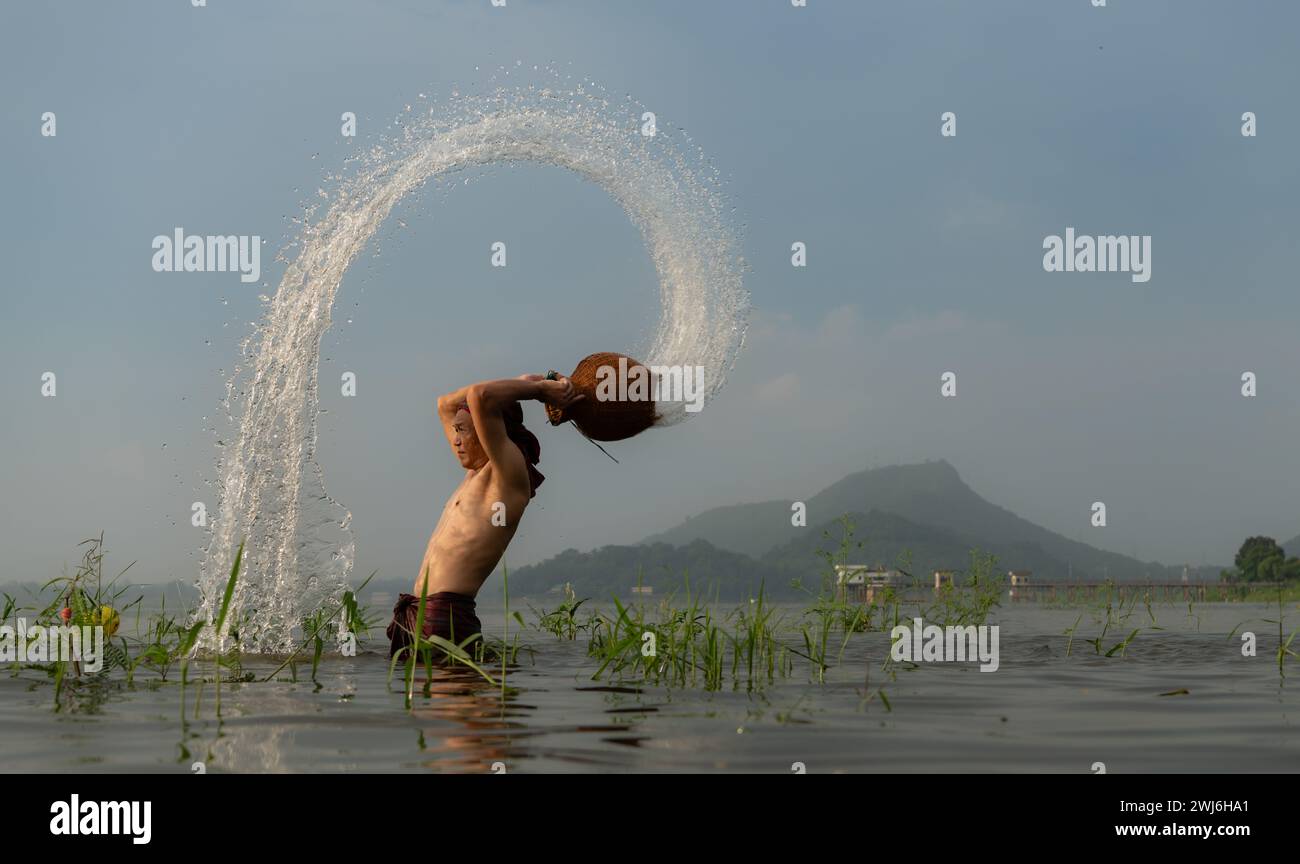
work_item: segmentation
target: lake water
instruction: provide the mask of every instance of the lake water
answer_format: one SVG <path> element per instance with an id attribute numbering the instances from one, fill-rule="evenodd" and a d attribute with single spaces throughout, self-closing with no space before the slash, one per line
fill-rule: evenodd
<path id="1" fill-rule="evenodd" d="M 585 635 L 570 643 L 529 628 L 520 639 L 532 648 L 509 673 L 509 694 L 464 671 L 435 671 L 429 698 L 417 693 L 412 710 L 405 709 L 400 688 L 388 691 L 386 646 L 371 640 L 355 658 L 326 658 L 316 687 L 299 667 L 299 682 L 223 686 L 223 722 L 214 719 L 212 685 L 205 687 L 199 719 L 182 723 L 179 687 L 119 689 L 92 713 L 54 713 L 52 687 L 40 672 L 0 675 L 0 769 L 27 772 L 190 772 L 193 761 L 206 761 L 208 772 L 489 772 L 497 762 L 508 772 L 788 772 L 799 762 L 810 772 L 1091 772 L 1098 761 L 1110 772 L 1300 772 L 1300 662 L 1288 662 L 1289 681 L 1279 678 L 1275 655 L 1277 605 L 1209 604 L 1155 607 L 1160 631 L 1142 630 L 1123 656 L 1101 657 L 1084 641 L 1101 629 L 1085 615 L 1068 657 L 1064 634 L 1080 611 L 1016 603 L 997 610 L 990 622 L 1000 626 L 1000 669 L 981 673 L 976 664 L 935 663 L 897 669 L 894 681 L 880 670 L 890 645 L 887 633 L 856 634 L 823 685 L 797 657 L 793 675 L 759 692 L 672 690 L 625 681 L 591 680 L 597 664 L 587 656 Z M 1140 607 L 1127 626 L 1106 636 L 1105 648 L 1150 619 Z M 1242 657 L 1240 629 L 1258 634 L 1258 657 Z M 504 616 L 480 610 L 486 629 L 500 634 Z M 864 703 L 868 678 L 872 690 L 883 685 L 892 711 L 877 698 Z M 245 667 L 265 675 L 277 664 L 257 659 Z M 1291 602 L 1285 621 L 1288 635 L 1300 618 Z M 185 692 L 190 719 L 196 690 Z"/>

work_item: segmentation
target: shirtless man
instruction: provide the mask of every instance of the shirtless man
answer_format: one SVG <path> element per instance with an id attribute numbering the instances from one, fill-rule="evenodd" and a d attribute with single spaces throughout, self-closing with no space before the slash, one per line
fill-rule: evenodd
<path id="1" fill-rule="evenodd" d="M 437 411 L 448 441 L 467 474 L 446 504 L 428 544 L 412 594 L 401 594 L 386 635 L 391 639 L 390 656 L 411 645 L 417 619 L 420 595 L 425 597 L 424 636 L 435 635 L 460 645 L 482 629 L 474 611 L 476 594 L 500 560 L 517 529 L 522 514 L 544 478 L 534 467 L 540 458 L 540 443 L 524 426 L 520 399 L 533 399 L 562 408 L 583 398 L 566 377 L 530 375 L 473 384 L 438 398 Z"/>

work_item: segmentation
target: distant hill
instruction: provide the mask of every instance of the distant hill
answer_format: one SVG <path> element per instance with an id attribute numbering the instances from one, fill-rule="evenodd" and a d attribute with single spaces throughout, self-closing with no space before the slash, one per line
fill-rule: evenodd
<path id="1" fill-rule="evenodd" d="M 974 548 L 996 556 L 999 570 L 1031 570 L 1036 581 L 1182 580 L 1182 568 L 1141 561 L 1066 538 L 985 500 L 966 485 L 951 465 L 943 461 L 863 471 L 849 476 L 807 499 L 808 527 L 791 526 L 790 501 L 774 501 L 714 508 L 635 546 L 607 546 L 585 553 L 572 549 L 538 564 L 518 569 L 511 577 L 512 593 L 544 594 L 570 581 L 582 597 L 628 596 L 638 576 L 658 594 L 680 585 L 683 575 L 689 575 L 693 588 L 713 587 L 725 598 L 749 596 L 762 583 L 776 600 L 802 596 L 789 585 L 795 578 L 815 590 L 829 568 L 826 556 L 841 552 L 846 520 L 853 530 L 844 557 L 849 563 L 901 567 L 925 583 L 935 570 L 967 570 Z M 1218 579 L 1218 566 L 1189 574 L 1194 581 Z"/>
<path id="2" fill-rule="evenodd" d="M 1068 566 L 1033 543 L 985 543 L 950 530 L 916 523 L 894 514 L 874 510 L 869 513 L 850 513 L 821 525 L 804 529 L 797 537 L 755 558 L 719 548 L 701 539 L 680 547 L 662 542 L 635 546 L 607 546 L 585 553 L 572 549 L 538 564 L 520 568 L 511 574 L 511 594 L 532 597 L 556 594 L 564 583 L 571 582 L 579 596 L 607 599 L 614 594 L 626 601 L 638 580 L 659 595 L 682 588 L 685 577 L 689 577 L 692 590 L 731 601 L 755 595 L 762 584 L 767 595 L 776 600 L 801 599 L 807 595 L 791 583 L 798 581 L 806 590 L 817 591 L 832 574 L 832 564 L 839 561 L 904 569 L 921 583 L 928 583 L 934 570 L 967 571 L 974 548 L 997 556 L 999 569 L 1030 569 L 1038 579 L 1044 574 L 1068 573 Z"/>
<path id="3" fill-rule="evenodd" d="M 1075 541 L 1033 523 L 983 499 L 962 481 L 955 468 L 945 461 L 867 470 L 849 475 L 806 500 L 809 526 L 824 523 L 846 513 L 891 513 L 914 525 L 949 532 L 943 542 L 952 542 L 956 537 L 990 551 L 1003 550 L 1002 563 L 1013 569 L 1035 569 L 1039 578 L 1093 580 L 1107 577 L 1122 580 L 1158 578 L 1175 575 L 1175 570 L 1153 562 L 1144 562 Z M 777 547 L 807 537 L 808 529 L 791 525 L 791 501 L 773 501 L 709 509 L 674 528 L 649 538 L 644 542 L 680 545 L 702 538 L 721 548 L 759 558 Z M 1022 565 L 1021 561 L 1038 560 L 1042 566 Z"/>
<path id="4" fill-rule="evenodd" d="M 657 597 L 683 588 L 684 576 L 689 577 L 691 591 L 726 600 L 742 599 L 757 593 L 762 584 L 773 596 L 790 596 L 789 575 L 779 566 L 766 564 L 741 554 L 721 549 L 704 540 L 696 540 L 680 547 L 662 543 L 628 546 L 607 546 L 585 553 L 570 549 L 543 562 L 513 570 L 510 577 L 510 595 L 543 598 L 549 594 L 558 595 L 565 582 L 572 583 L 579 595 L 605 601 L 615 595 L 625 602 L 631 595 L 631 587 L 640 584 L 652 588 Z"/>
<path id="5" fill-rule="evenodd" d="M 1300 534 L 1281 544 L 1280 544 L 1285 552 L 1289 556 L 1300 556 Z"/>
<path id="6" fill-rule="evenodd" d="M 1068 571 L 1066 564 L 1032 543 L 985 543 L 976 538 L 945 529 L 913 522 L 891 513 L 874 510 L 867 514 L 851 513 L 841 519 L 824 525 L 764 554 L 760 561 L 794 576 L 829 570 L 827 555 L 842 556 L 847 562 L 903 569 L 927 584 L 935 570 L 966 571 L 974 548 L 997 556 L 1000 569 L 1028 569 L 1036 575 Z"/>

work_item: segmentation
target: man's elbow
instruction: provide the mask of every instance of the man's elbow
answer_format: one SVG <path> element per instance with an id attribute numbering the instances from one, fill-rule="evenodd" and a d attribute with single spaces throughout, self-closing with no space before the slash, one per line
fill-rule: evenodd
<path id="1" fill-rule="evenodd" d="M 482 412 L 491 409 L 493 402 L 491 391 L 482 384 L 476 384 L 469 387 L 466 392 L 466 403 L 472 409 L 472 413 L 477 412 Z"/>

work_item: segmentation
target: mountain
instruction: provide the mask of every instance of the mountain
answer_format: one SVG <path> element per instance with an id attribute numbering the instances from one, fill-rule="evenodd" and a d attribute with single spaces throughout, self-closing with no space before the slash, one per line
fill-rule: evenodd
<path id="1" fill-rule="evenodd" d="M 770 501 L 758 503 L 732 505 L 711 509 L 689 518 L 677 527 L 644 539 L 643 544 L 665 543 L 673 545 L 681 545 L 703 538 L 718 548 L 753 556 L 760 555 L 768 550 L 798 537 L 802 529 L 793 527 L 790 523 L 792 501 Z M 810 507 L 810 522 L 823 521 L 811 519 Z"/>
<path id="2" fill-rule="evenodd" d="M 1300 534 L 1281 544 L 1280 543 L 1287 556 L 1295 556 L 1300 557 Z"/>
<path id="3" fill-rule="evenodd" d="M 743 599 L 758 593 L 761 584 L 783 596 L 790 596 L 788 573 L 779 566 L 757 561 L 747 556 L 719 548 L 702 539 L 681 546 L 659 543 L 628 546 L 606 546 L 584 554 L 571 548 L 545 561 L 512 571 L 510 578 L 511 595 L 542 598 L 571 582 L 579 596 L 606 600 L 615 595 L 626 602 L 637 583 L 651 588 L 658 597 L 683 588 L 684 576 L 689 577 L 691 592 L 727 600 Z"/>
<path id="4" fill-rule="evenodd" d="M 926 583 L 934 570 L 966 570 L 974 549 L 997 556 L 998 570 L 1031 570 L 1037 581 L 1182 580 L 1182 569 L 1141 561 L 1066 538 L 985 500 L 966 485 L 952 466 L 942 461 L 857 472 L 807 499 L 808 528 L 792 526 L 790 501 L 772 501 L 713 508 L 635 546 L 607 546 L 585 553 L 572 550 L 511 574 L 512 590 L 535 597 L 571 582 L 581 597 L 628 596 L 639 578 L 657 594 L 679 587 L 687 574 L 694 590 L 712 587 L 724 598 L 749 597 L 762 583 L 776 600 L 802 596 L 790 585 L 794 579 L 815 590 L 830 570 L 828 556 L 849 563 L 900 567 Z M 1217 578 L 1218 568 L 1203 569 L 1193 579 Z"/>
<path id="5" fill-rule="evenodd" d="M 847 476 L 806 500 L 808 525 L 823 524 L 846 513 L 889 513 L 915 524 L 943 530 L 985 550 L 1003 549 L 1006 555 L 999 555 L 1002 565 L 1014 569 L 1035 569 L 1039 578 L 1097 580 L 1109 577 L 1120 580 L 1171 577 L 1175 571 L 1160 564 L 1141 561 L 1075 541 L 1037 525 L 983 499 L 962 481 L 954 467 L 944 461 L 866 470 Z M 680 545 L 702 538 L 721 548 L 759 558 L 778 547 L 806 536 L 809 529 L 791 525 L 791 501 L 773 501 L 716 508 L 692 517 L 673 529 L 648 538 L 645 542 Z M 1020 559 L 1041 561 L 1046 570 L 1021 565 Z"/>
<path id="6" fill-rule="evenodd" d="M 891 513 L 875 510 L 868 513 L 851 513 L 764 554 L 760 561 L 793 576 L 830 571 L 828 555 L 834 556 L 834 561 L 902 569 L 926 584 L 935 570 L 965 571 L 970 564 L 972 549 L 995 555 L 1000 569 L 1032 570 L 1040 579 L 1043 574 L 1068 573 L 1068 565 L 1032 543 L 991 543 L 946 529 L 913 522 Z"/>
<path id="7" fill-rule="evenodd" d="M 687 576 L 693 592 L 732 601 L 754 596 L 762 585 L 766 595 L 776 600 L 804 599 L 806 590 L 817 591 L 833 575 L 832 564 L 842 562 L 901 568 L 926 584 L 934 570 L 967 570 L 974 548 L 997 556 L 999 569 L 1030 569 L 1036 574 L 1067 573 L 1067 565 L 1031 543 L 987 543 L 947 529 L 916 523 L 893 514 L 875 510 L 868 513 L 849 513 L 822 525 L 806 528 L 797 537 L 755 558 L 720 548 L 697 538 L 682 548 L 661 542 L 632 546 L 605 546 L 584 554 L 572 549 L 541 563 L 520 568 L 511 575 L 511 593 L 534 598 L 556 592 L 565 583 L 571 583 L 579 596 L 606 599 L 614 595 L 626 601 L 634 584 L 652 586 L 656 596 L 681 589 Z"/>

